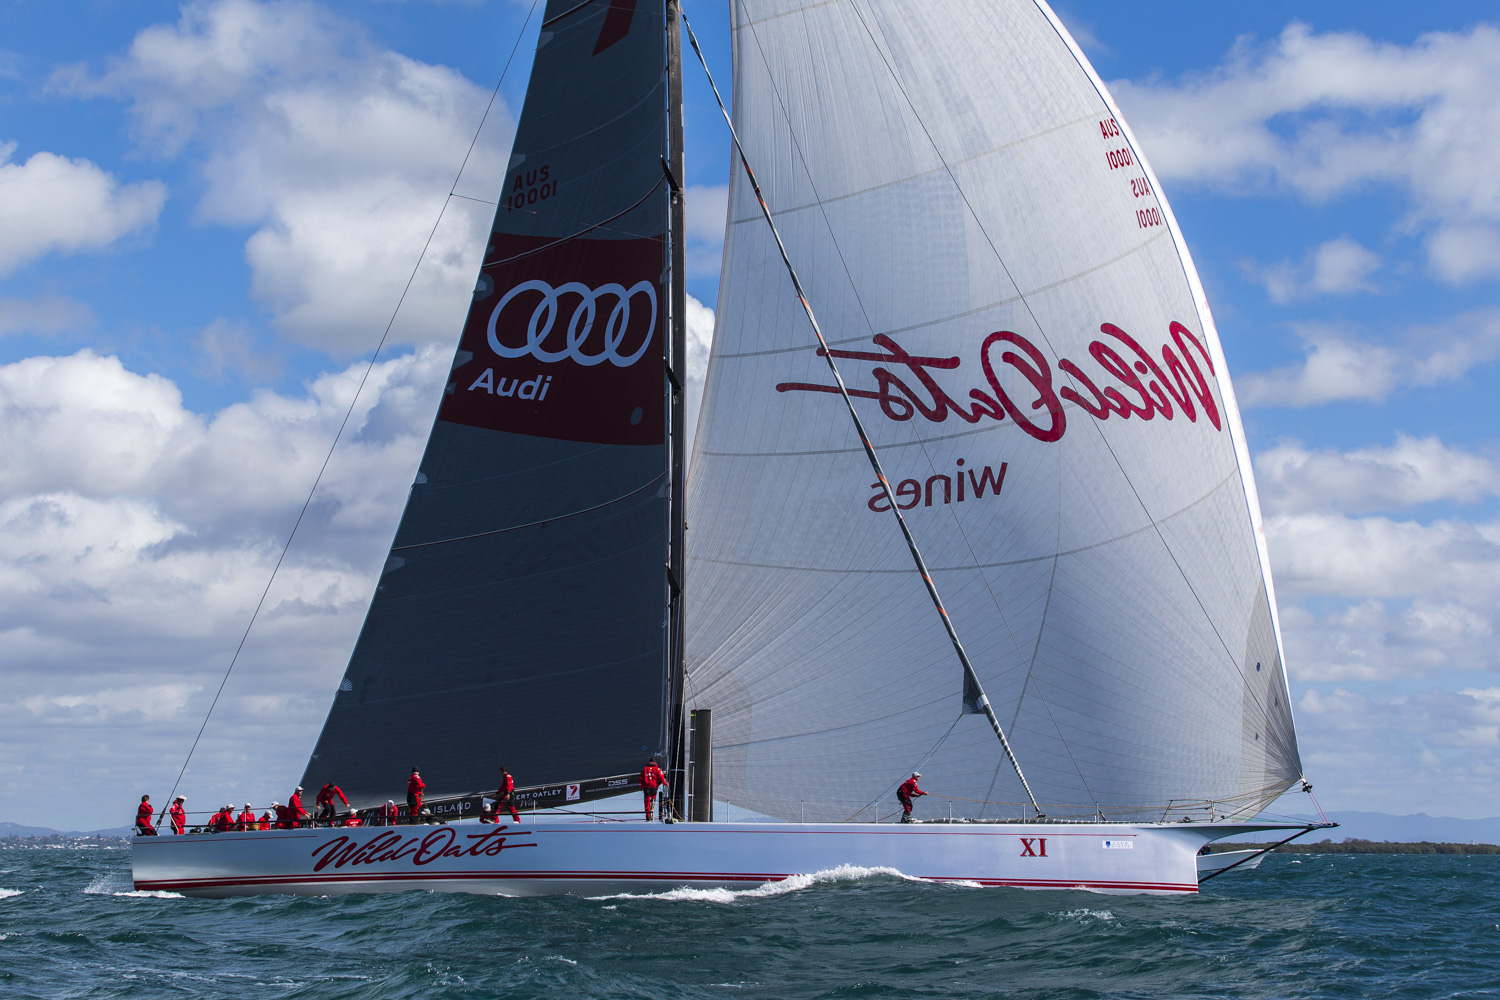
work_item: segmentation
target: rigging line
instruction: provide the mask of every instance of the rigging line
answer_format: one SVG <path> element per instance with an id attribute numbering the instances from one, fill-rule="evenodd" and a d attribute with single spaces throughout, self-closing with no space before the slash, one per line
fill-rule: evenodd
<path id="1" fill-rule="evenodd" d="M 748 27 L 755 43 L 788 129 L 788 133 L 809 185 L 814 202 L 818 207 L 822 218 L 867 328 L 872 336 L 876 333 L 875 326 L 865 306 L 864 300 L 855 281 L 820 194 L 785 103 L 754 25 Z M 988 575 L 981 568 L 979 575 L 1016 653 L 1019 661 L 1027 666 L 1026 681 L 1031 680 L 1036 658 L 1027 658 L 994 590 Z M 1042 700 L 1059 738 L 1085 789 L 1096 808 L 1100 805 L 1092 792 L 1064 734 L 1053 716 L 1039 685 L 1036 693 Z M 970 554 L 972 563 L 978 568 L 980 560 L 954 505 L 948 505 L 948 514 Z M 926 442 L 914 424 L 912 432 L 931 471 L 935 473 L 937 468 Z M 1024 680 L 1015 715 L 1019 717 L 1020 703 L 1024 700 L 1025 686 Z M 1015 730 L 1016 718 L 1012 718 L 1011 731 Z"/>
<path id="2" fill-rule="evenodd" d="M 400 546 L 392 546 L 391 553 L 487 537 L 561 520 L 599 510 L 635 496 L 665 478 L 665 472 L 640 486 L 626 493 L 592 506 L 534 521 L 467 535 L 414 543 Z"/>
<path id="3" fill-rule="evenodd" d="M 1041 810 L 1017 759 L 970 662 L 913 537 L 896 503 L 894 493 L 865 430 L 802 287 L 734 127 L 731 117 L 718 91 L 686 14 L 682 11 L 682 19 L 693 49 L 699 59 L 730 133 L 737 154 L 777 245 L 781 258 L 812 329 L 823 349 L 823 353 L 872 468 L 875 472 L 931 599 L 964 670 L 966 697 L 972 692 L 974 709 L 985 714 L 1038 814 Z"/>
<path id="4" fill-rule="evenodd" d="M 480 136 L 539 1 L 534 0 L 515 42 L 448 193 L 379 341 L 362 376 L 316 477 L 300 510 L 243 633 L 175 780 L 167 801 L 172 801 L 220 697 L 235 666 L 308 509 L 370 375 L 441 222 L 452 199 Z M 158 828 L 166 815 L 165 808 L 155 824 Z"/>
<path id="5" fill-rule="evenodd" d="M 983 222 L 956 177 L 897 73 L 875 37 L 856 0 L 850 0 L 850 5 L 895 84 L 935 153 L 947 169 L 949 177 L 1009 281 L 1019 292 L 1019 287 Z M 1235 656 L 1179 560 L 1157 524 L 1100 423 L 1096 421 L 1090 421 L 1105 447 L 1115 462 L 1138 504 L 1147 517 L 1168 555 L 1224 650 L 1232 668 L 1246 688 L 1243 670 L 1236 662 Z M 1054 357 L 1060 356 L 1024 294 L 1019 294 L 1019 299 Z M 1263 715 L 1267 715 L 1263 701 L 1256 698 Z"/>

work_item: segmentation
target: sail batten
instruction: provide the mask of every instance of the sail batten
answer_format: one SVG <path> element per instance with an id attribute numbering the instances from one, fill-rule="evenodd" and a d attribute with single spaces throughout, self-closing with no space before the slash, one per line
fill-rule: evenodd
<path id="1" fill-rule="evenodd" d="M 1012 719 L 1012 739 L 1042 802 L 1107 813 L 1193 800 L 1220 814 L 1252 812 L 1300 775 L 1251 475 L 1222 353 L 1190 261 L 1155 182 L 1098 79 L 1045 6 L 1024 0 L 842 3 L 735 0 L 735 126 L 756 165 L 766 200 L 876 447 L 888 454 L 892 498 L 860 468 L 863 448 L 840 425 L 815 341 L 798 328 L 798 305 L 764 228 L 750 223 L 758 206 L 743 171 L 734 171 L 716 332 L 691 482 L 689 559 L 697 572 L 689 647 L 693 697 L 716 714 L 718 793 L 738 805 L 791 818 L 777 786 L 793 781 L 824 820 L 867 805 L 917 760 L 960 799 L 1015 798 L 974 724 L 955 719 L 961 678 L 944 660 L 941 630 L 920 620 L 921 594 L 886 523 L 892 503 L 903 509 L 996 711 Z M 857 752 L 831 752 L 828 733 L 839 732 Z"/>

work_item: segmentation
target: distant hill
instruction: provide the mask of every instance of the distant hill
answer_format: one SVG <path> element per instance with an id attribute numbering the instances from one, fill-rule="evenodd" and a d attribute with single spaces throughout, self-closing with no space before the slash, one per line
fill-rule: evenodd
<path id="1" fill-rule="evenodd" d="M 11 822 L 0 822 L 0 838 L 9 837 L 85 836 L 96 837 L 126 837 L 132 835 L 133 827 L 126 826 L 90 831 L 60 831 L 55 829 L 22 825 Z"/>

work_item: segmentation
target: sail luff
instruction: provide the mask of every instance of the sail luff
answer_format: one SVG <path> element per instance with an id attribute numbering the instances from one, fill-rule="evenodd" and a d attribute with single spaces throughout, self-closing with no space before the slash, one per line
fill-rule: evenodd
<path id="1" fill-rule="evenodd" d="M 671 341 L 669 359 L 671 490 L 669 509 L 670 569 L 672 592 L 670 608 L 669 666 L 670 678 L 667 686 L 671 700 L 666 720 L 669 730 L 663 742 L 669 749 L 669 786 L 680 815 L 686 812 L 686 718 L 684 710 L 686 679 L 685 623 L 687 582 L 685 569 L 686 431 L 686 267 L 685 173 L 681 36 L 678 18 L 680 0 L 666 0 L 664 9 L 666 40 L 668 168 L 672 178 L 668 237 L 671 249 Z"/>

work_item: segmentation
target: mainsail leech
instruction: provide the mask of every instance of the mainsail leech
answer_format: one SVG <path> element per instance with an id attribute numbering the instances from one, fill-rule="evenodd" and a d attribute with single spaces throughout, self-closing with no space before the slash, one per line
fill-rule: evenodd
<path id="1" fill-rule="evenodd" d="M 753 190 L 804 312 L 835 381 L 866 455 L 883 491 L 885 499 L 898 524 L 909 551 L 963 669 L 963 702 L 966 708 L 985 715 L 1018 777 L 1036 814 L 1041 817 L 1042 811 L 1006 735 L 993 710 L 957 633 L 919 549 L 902 515 L 893 490 L 868 437 L 802 286 L 734 127 L 685 12 L 681 17 L 691 45 L 703 68 L 729 131 L 740 163 Z"/>

